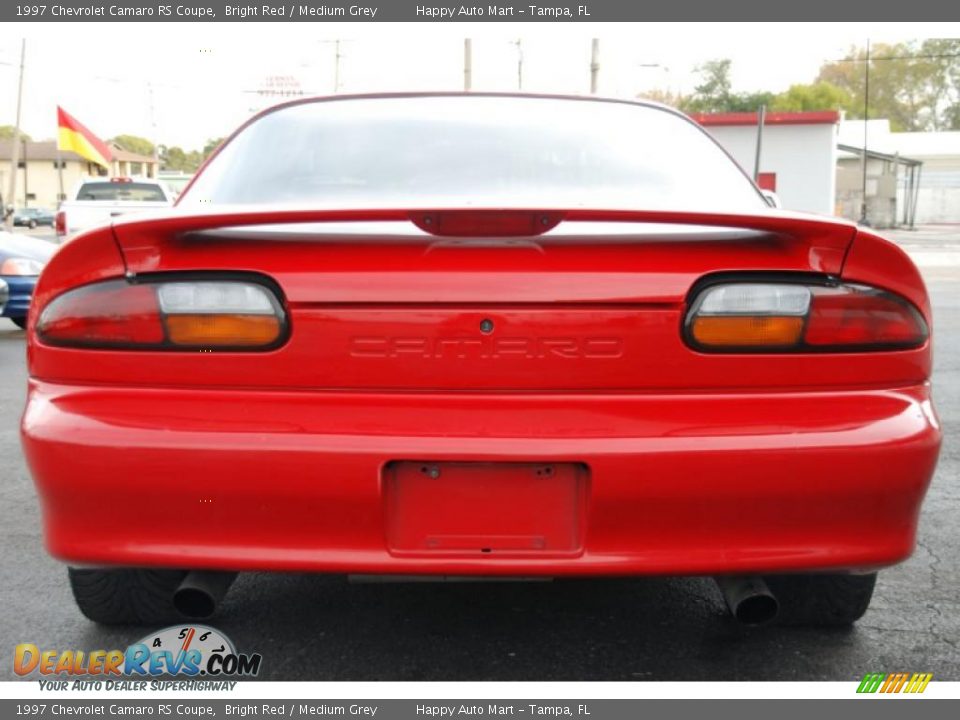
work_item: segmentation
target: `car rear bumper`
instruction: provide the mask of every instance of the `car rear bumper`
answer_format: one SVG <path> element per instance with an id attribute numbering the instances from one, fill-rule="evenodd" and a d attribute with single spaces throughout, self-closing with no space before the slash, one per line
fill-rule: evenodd
<path id="1" fill-rule="evenodd" d="M 217 391 L 69 386 L 32 381 L 22 424 L 23 444 L 42 502 L 47 547 L 54 556 L 75 564 L 364 573 L 528 575 L 704 574 L 875 568 L 905 559 L 913 549 L 920 505 L 935 467 L 941 436 L 927 386 L 833 392 L 746 394 L 488 395 Z M 588 472 L 582 503 L 583 540 L 572 552 L 397 552 L 388 539 L 387 480 L 391 461 L 569 463 Z"/>
<path id="2" fill-rule="evenodd" d="M 25 317 L 28 313 L 33 292 L 37 282 L 37 276 L 14 276 L 4 275 L 0 278 L 7 283 L 9 290 L 9 299 L 5 307 L 0 313 L 0 317 Z"/>

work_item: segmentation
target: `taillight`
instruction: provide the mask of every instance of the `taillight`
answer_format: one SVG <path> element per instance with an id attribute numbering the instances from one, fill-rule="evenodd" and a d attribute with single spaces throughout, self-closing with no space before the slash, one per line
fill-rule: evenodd
<path id="1" fill-rule="evenodd" d="M 44 266 L 43 262 L 29 258 L 12 257 L 0 263 L 0 275 L 15 276 L 35 276 L 39 275 Z"/>
<path id="2" fill-rule="evenodd" d="M 84 286 L 64 293 L 47 305 L 40 314 L 36 327 L 39 338 L 46 344 L 77 347 L 164 349 L 246 350 L 268 349 L 282 342 L 286 333 L 286 316 L 276 293 L 264 283 L 244 280 L 179 280 L 173 281 L 149 281 L 133 283 L 123 280 L 112 280 Z"/>
<path id="3" fill-rule="evenodd" d="M 695 297 L 685 321 L 685 332 L 688 343 L 698 350 L 719 352 L 836 351 L 906 349 L 922 346 L 928 336 L 928 327 L 920 312 L 904 298 L 886 291 L 862 285 L 844 284 L 809 284 L 768 282 L 732 282 L 708 286 Z"/>
<path id="4" fill-rule="evenodd" d="M 55 214 L 55 223 L 54 221 L 55 231 L 58 236 L 63 236 L 67 234 L 66 223 L 66 215 L 65 211 L 61 210 Z"/>

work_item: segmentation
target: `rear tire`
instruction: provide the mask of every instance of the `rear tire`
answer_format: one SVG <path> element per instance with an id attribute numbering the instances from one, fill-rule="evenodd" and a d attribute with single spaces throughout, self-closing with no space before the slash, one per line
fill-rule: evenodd
<path id="1" fill-rule="evenodd" d="M 154 569 L 82 569 L 69 567 L 68 572 L 70 584 L 77 606 L 86 617 L 94 622 L 111 625 L 133 624 L 142 625 L 172 622 L 182 618 L 173 606 L 173 594 L 185 575 L 185 571 Z"/>
<path id="2" fill-rule="evenodd" d="M 34 220 L 30 220 L 28 224 L 29 229 L 35 229 L 37 226 L 37 222 Z"/>
<path id="3" fill-rule="evenodd" d="M 878 573 L 860 575 L 846 574 L 822 574 L 769 576 L 765 578 L 766 583 L 779 602 L 780 608 L 778 623 L 782 625 L 834 627 L 847 626 L 860 619 L 869 607 Z"/>
<path id="4" fill-rule="evenodd" d="M 27 326 L 27 317 L 26 316 L 20 317 L 9 318 L 12 322 L 20 328 L 25 330 Z"/>

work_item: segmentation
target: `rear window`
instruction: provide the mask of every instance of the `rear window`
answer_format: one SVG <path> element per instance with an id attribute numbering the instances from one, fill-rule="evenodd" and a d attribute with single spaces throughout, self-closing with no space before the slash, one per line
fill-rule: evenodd
<path id="1" fill-rule="evenodd" d="M 472 95 L 460 96 L 361 98 L 314 102 L 280 108 L 254 121 L 223 148 L 180 199 L 180 206 L 219 204 L 285 204 L 318 207 L 589 207 L 599 209 L 757 210 L 767 206 L 746 176 L 706 133 L 687 119 L 658 107 L 602 101 Z"/>
<path id="2" fill-rule="evenodd" d="M 165 202 L 167 199 L 162 189 L 157 184 L 130 182 L 95 182 L 91 183 L 83 183 L 77 195 L 77 200 L 88 201 L 125 201 L 148 202 Z"/>

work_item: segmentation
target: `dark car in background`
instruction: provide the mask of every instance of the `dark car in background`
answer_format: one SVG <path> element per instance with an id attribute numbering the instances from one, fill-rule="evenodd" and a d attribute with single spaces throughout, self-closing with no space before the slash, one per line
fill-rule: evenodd
<path id="1" fill-rule="evenodd" d="M 9 296 L 6 304 L 0 301 L 0 317 L 8 318 L 21 328 L 25 327 L 29 306 L 39 274 L 57 246 L 47 241 L 37 238 L 4 232 L 0 232 L 0 287 L 7 286 Z"/>
<path id="2" fill-rule="evenodd" d="M 35 228 L 39 226 L 53 226 L 55 217 L 54 211 L 42 208 L 24 208 L 15 212 L 13 216 L 13 224 L 16 226 Z"/>

